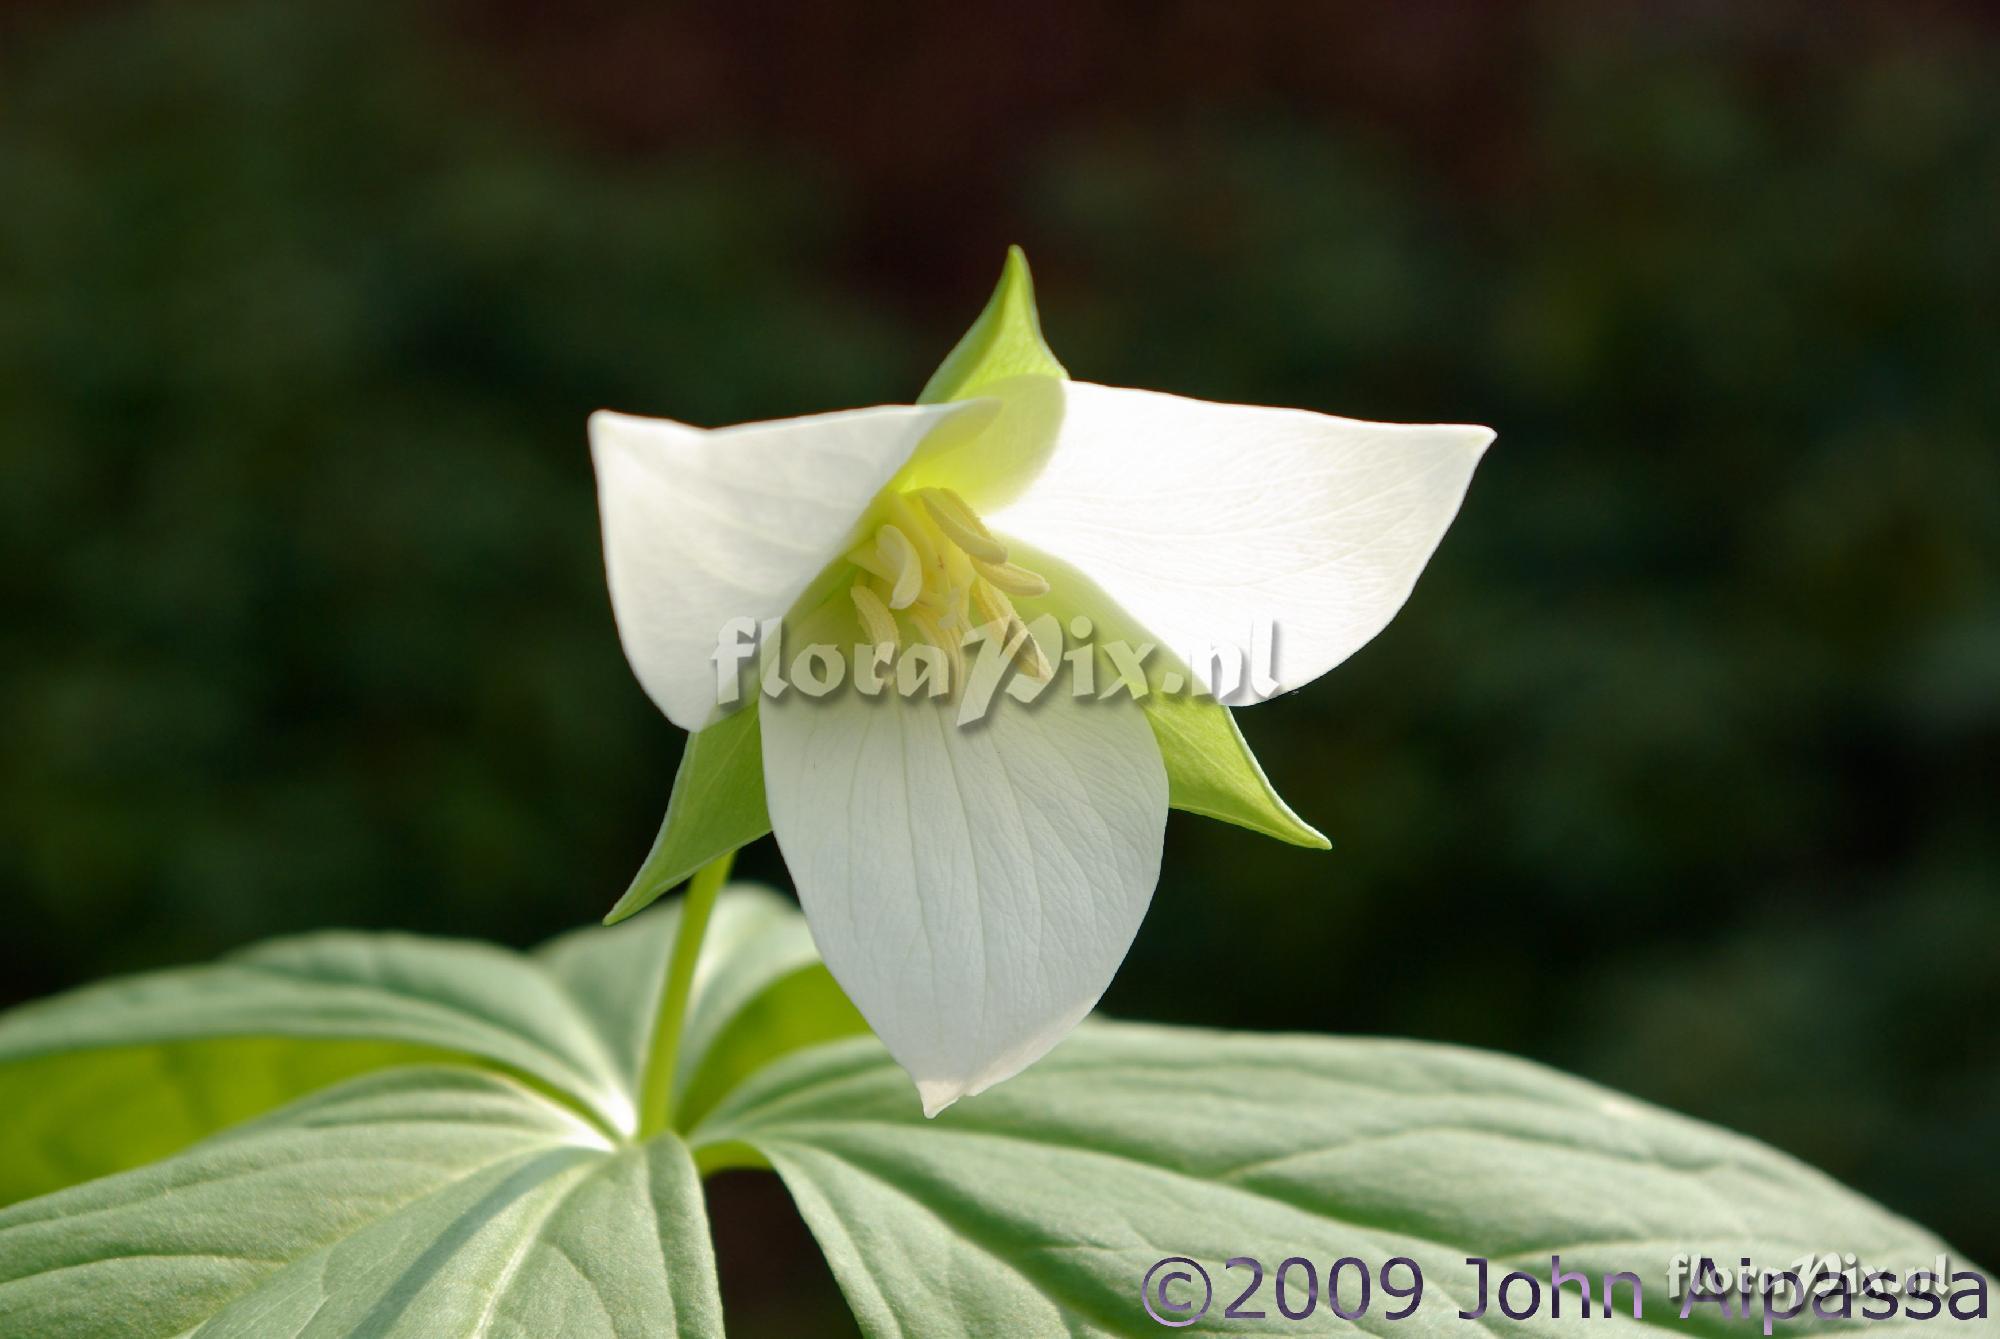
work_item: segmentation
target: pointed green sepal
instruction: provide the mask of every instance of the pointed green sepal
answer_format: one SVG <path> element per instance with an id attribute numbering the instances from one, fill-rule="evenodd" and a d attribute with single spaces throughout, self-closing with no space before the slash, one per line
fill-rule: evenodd
<path id="1" fill-rule="evenodd" d="M 991 384 L 1017 377 L 1034 375 L 1063 378 L 1067 373 L 1048 348 L 1041 331 L 1028 264 L 1020 246 L 1010 246 L 999 283 L 984 310 L 933 375 L 918 398 L 920 405 L 968 398 Z"/>
<path id="2" fill-rule="evenodd" d="M 765 799 L 758 711 L 753 703 L 688 738 L 663 823 L 647 858 L 622 897 L 604 919 L 610 925 L 631 916 L 717 858 L 760 838 L 772 830 Z"/>
<path id="3" fill-rule="evenodd" d="M 1242 736 L 1230 710 L 1210 699 L 1153 694 L 1144 701 L 1148 717 L 1167 767 L 1170 806 L 1240 826 L 1290 844 L 1317 849 L 1330 849 L 1330 841 L 1296 814 L 1276 792 Z"/>
<path id="4" fill-rule="evenodd" d="M 1080 614 L 1090 623 L 1098 652 L 1095 681 L 1112 684 L 1121 672 L 1104 658 L 1102 648 L 1117 642 L 1156 649 L 1149 667 L 1159 675 L 1141 702 L 1163 757 L 1173 808 L 1234 824 L 1293 845 L 1330 850 L 1330 841 L 1302 819 L 1280 798 L 1246 743 L 1230 709 L 1209 696 L 1158 690 L 1169 676 L 1184 687 L 1195 680 L 1187 666 L 1155 642 L 1109 595 L 1080 571 L 1051 553 L 1016 543 L 1017 561 L 1048 579 L 1051 594 L 1016 599 L 1016 608 L 1030 624 L 1046 615 L 1061 624 Z M 1073 654 L 1059 646 L 1048 654 Z"/>

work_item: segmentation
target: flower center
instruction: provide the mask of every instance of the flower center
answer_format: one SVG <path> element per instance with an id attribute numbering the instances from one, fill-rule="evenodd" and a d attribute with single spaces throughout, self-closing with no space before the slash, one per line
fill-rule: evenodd
<path id="1" fill-rule="evenodd" d="M 850 594 L 867 637 L 877 646 L 898 647 L 907 640 L 936 647 L 946 655 L 951 685 L 964 682 L 966 637 L 975 629 L 998 627 L 1000 647 L 1018 644 L 1015 655 L 1024 672 L 1044 683 L 1053 671 L 1008 597 L 1046 595 L 1050 584 L 1041 576 L 1009 560 L 1008 552 L 960 496 L 947 488 L 930 487 L 885 493 L 880 501 L 885 517 L 874 533 L 846 556 L 858 570 Z"/>

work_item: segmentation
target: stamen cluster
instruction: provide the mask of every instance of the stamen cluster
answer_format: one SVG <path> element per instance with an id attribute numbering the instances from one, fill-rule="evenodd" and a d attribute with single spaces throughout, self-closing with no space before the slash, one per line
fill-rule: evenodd
<path id="1" fill-rule="evenodd" d="M 1026 629 L 1010 598 L 1045 595 L 1051 587 L 1043 577 L 1009 560 L 1008 551 L 958 494 L 947 488 L 929 487 L 885 493 L 880 501 L 886 517 L 871 536 L 846 556 L 858 570 L 850 594 L 868 640 L 891 651 L 904 644 L 906 630 L 914 642 L 937 646 L 946 656 L 952 685 L 964 682 L 966 638 L 975 628 L 997 631 L 1002 646 L 1018 644 L 1017 657 L 1024 673 L 1046 682 L 1053 669 Z"/>

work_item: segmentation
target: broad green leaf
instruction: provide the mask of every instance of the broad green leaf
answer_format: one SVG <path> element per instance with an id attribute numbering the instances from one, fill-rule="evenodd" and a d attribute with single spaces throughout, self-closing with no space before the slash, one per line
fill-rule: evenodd
<path id="1" fill-rule="evenodd" d="M 272 1109 L 300 1095 L 376 1069 L 451 1058 L 449 1052 L 395 1043 L 333 1040 L 303 1043 L 295 1039 L 266 1036 L 95 1048 L 30 1056 L 0 1065 L 0 1206 L 157 1160 L 209 1134 Z"/>
<path id="2" fill-rule="evenodd" d="M 822 1039 L 860 1026 L 814 959 L 798 911 L 772 893 L 726 889 L 697 967 L 677 1083 L 692 1132 L 637 1141 L 567 1085 L 587 1076 L 629 1109 L 641 1086 L 679 906 L 558 939 L 532 955 L 396 936 L 335 935 L 278 943 L 211 968 L 119 981 L 0 1018 L 0 1080 L 26 1074 L 63 1089 L 65 1058 L 134 1052 L 187 1065 L 184 1099 L 200 1097 L 232 1059 L 252 1058 L 274 1093 L 365 1063 L 386 1065 L 214 1134 L 169 1158 L 0 1209 L 0 1334 L 42 1338 L 719 1334 L 718 1303 L 695 1169 L 768 1164 L 785 1179 L 871 1334 L 1150 1333 L 1137 1298 L 1143 1273 L 1164 1255 L 1187 1255 L 1216 1271 L 1219 1309 L 1248 1281 L 1225 1261 L 1251 1254 L 1272 1270 L 1288 1259 L 1416 1260 L 1427 1278 L 1424 1307 L 1391 1330 L 1372 1317 L 1355 1328 L 1420 1336 L 1464 1331 L 1473 1255 L 1546 1277 L 1552 1254 L 1592 1275 L 1638 1272 L 1648 1287 L 1647 1321 L 1590 1322 L 1613 1334 L 1670 1326 L 1663 1273 L 1677 1252 L 1784 1265 L 1837 1242 L 1875 1268 L 1928 1269 L 1945 1244 L 1778 1153 L 1523 1062 L 1443 1047 L 1090 1024 L 1023 1076 L 925 1123 L 901 1073 L 872 1038 Z M 1214 1312 L 1201 1332 L 1262 1333 L 1271 1320 L 1232 1322 Z M 47 1127 L 6 1124 L 7 1159 Z M 1829 1330 L 1805 1315 L 1788 1332 Z M 238 1010 L 265 1010 L 248 1032 Z"/>
<path id="3" fill-rule="evenodd" d="M 213 965 L 152 973 L 87 988 L 0 1015 L 0 1203 L 27 1198 L 162 1158 L 205 1136 L 357 1074 L 421 1063 L 449 1062 L 509 1072 L 571 1104 L 611 1136 L 630 1137 L 679 911 L 677 902 L 616 928 L 576 932 L 527 957 L 484 945 L 392 935 L 338 933 L 276 941 Z M 698 966 L 678 1081 L 696 1115 L 764 1059 L 861 1026 L 814 956 L 797 909 L 767 890 L 736 886 L 722 892 Z"/>
<path id="4" fill-rule="evenodd" d="M 661 827 L 645 862 L 604 921 L 613 925 L 642 909 L 708 863 L 769 833 L 771 826 L 765 804 L 761 736 L 755 702 L 688 738 Z"/>
<path id="5" fill-rule="evenodd" d="M 212 1138 L 175 1158 L 0 1210 L 0 1334 L 49 1339 L 152 1339 L 163 1335 L 224 1339 L 365 1335 L 388 1339 L 474 1334 L 629 1339 L 720 1333 L 720 1307 L 698 1179 L 684 1143 L 670 1134 L 640 1145 L 616 1144 L 572 1109 L 504 1076 L 465 1069 L 404 1068 L 359 1078 Z"/>
<path id="6" fill-rule="evenodd" d="M 972 397 L 988 386 L 1022 376 L 1064 377 L 1066 372 L 1050 351 L 1041 333 L 1029 268 L 1021 247 L 1010 247 L 998 285 L 985 308 L 929 380 L 917 400 L 922 405 Z"/>
<path id="7" fill-rule="evenodd" d="M 1398 1255 L 1418 1262 L 1426 1283 L 1421 1308 L 1400 1323 L 1384 1323 L 1379 1277 L 1369 1318 L 1351 1327 L 1387 1335 L 1462 1335 L 1482 1328 L 1456 1315 L 1474 1299 L 1472 1256 L 1548 1278 L 1551 1255 L 1594 1276 L 1632 1270 L 1645 1284 L 1645 1322 L 1591 1320 L 1593 1334 L 1675 1327 L 1664 1274 L 1676 1252 L 1788 1266 L 1809 1251 L 1852 1250 L 1871 1268 L 1929 1269 L 1944 1242 L 1764 1146 L 1520 1061 L 1447 1047 L 1388 1041 L 1272 1037 L 1093 1023 L 1022 1075 L 925 1123 L 900 1072 L 873 1041 L 841 1042 L 791 1056 L 735 1091 L 691 1136 L 704 1168 L 769 1161 L 788 1185 L 867 1333 L 884 1336 L 928 1333 L 1130 1335 L 1154 1329 L 1140 1307 L 1140 1280 L 1162 1256 L 1189 1256 L 1214 1274 L 1215 1301 L 1199 1332 L 1263 1334 L 1280 1325 L 1269 1278 L 1255 1301 L 1268 1318 L 1230 1321 L 1222 1311 L 1251 1278 L 1226 1260 L 1254 1256 L 1270 1271 L 1297 1255 L 1323 1272 L 1342 1256 L 1380 1266 Z M 1483 1328 L 1541 1335 L 1561 1325 L 1502 1322 L 1495 1308 Z M 1786 1334 L 1830 1331 L 1808 1314 L 1784 1325 Z M 1312 1334 L 1340 1328 L 1322 1300 Z M 1709 1308 L 1707 1330 L 1742 1333 L 1743 1323 L 1717 1325 Z M 1344 1305 L 1359 1301 L 1350 1268 Z M 1917 1333 L 1892 1324 L 1869 1333 Z"/>
<path id="8" fill-rule="evenodd" d="M 23 1156 L 6 1158 L 0 1185 L 12 1199 L 141 1162 L 327 1082 L 381 1066 L 451 1055 L 511 1071 L 566 1098 L 613 1131 L 629 1131 L 634 1116 L 629 1094 L 590 1020 L 547 974 L 519 955 L 483 945 L 390 934 L 329 933 L 270 942 L 205 966 L 157 972 L 116 980 L 22 1007 L 0 1018 L 0 1095 L 33 1095 L 7 1122 L 6 1138 Z M 120 1111 L 93 1117 L 91 1110 L 105 1102 L 119 1102 Z"/>

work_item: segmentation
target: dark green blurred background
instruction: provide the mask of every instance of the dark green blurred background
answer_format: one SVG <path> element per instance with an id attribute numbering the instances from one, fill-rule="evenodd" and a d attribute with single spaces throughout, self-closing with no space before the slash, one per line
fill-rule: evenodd
<path id="1" fill-rule="evenodd" d="M 583 417 L 601 405 L 710 423 L 909 398 L 982 303 L 1008 241 L 1029 250 L 1053 347 L 1080 377 L 1370 417 L 1484 421 L 1501 437 L 1406 614 L 1345 668 L 1241 722 L 1287 797 L 1337 843 L 1315 855 L 1177 815 L 1156 907 L 1106 1006 L 1149 1019 L 1444 1038 L 1533 1056 L 1770 1140 L 2000 1262 L 2000 316 L 2000 29 L 1989 8 L 1935 4 L 1207 4 L 713 5 L 15 3 L 0 12 L 0 1001 L 327 923 L 409 927 L 526 943 L 604 913 L 652 839 L 681 746 L 623 666 L 603 586 Z M 804 1286 L 828 1287 L 768 1184 L 724 1187 L 725 1263 L 775 1250 Z M 737 1314 L 798 1332 L 770 1283 L 731 1295 Z M 783 879 L 767 842 L 744 867 Z"/>

